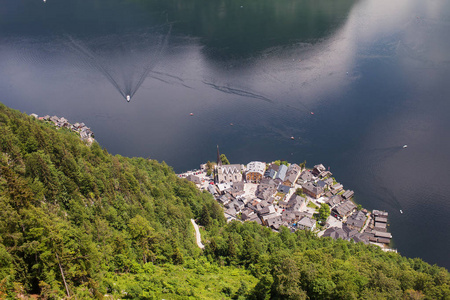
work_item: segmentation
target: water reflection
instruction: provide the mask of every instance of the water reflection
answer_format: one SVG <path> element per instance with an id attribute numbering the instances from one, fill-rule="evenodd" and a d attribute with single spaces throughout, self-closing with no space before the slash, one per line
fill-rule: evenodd
<path id="1" fill-rule="evenodd" d="M 436 228 L 444 232 L 449 230 L 447 219 L 450 207 L 446 198 L 449 193 L 450 143 L 444 138 L 448 135 L 450 106 L 450 87 L 446 81 L 450 77 L 449 2 L 444 0 L 424 1 L 419 0 L 315 1 L 273 0 L 225 1 L 176 0 L 108 1 L 47 1 L 44 9 L 42 1 L 7 1 L 0 20 L 3 32 L 0 42 L 0 86 L 5 104 L 30 113 L 63 115 L 71 121 L 83 121 L 93 128 L 100 143 L 112 152 L 130 156 L 147 156 L 168 162 L 178 171 L 197 167 L 198 163 L 214 158 L 215 145 L 219 144 L 231 161 L 244 163 L 253 160 L 285 159 L 300 162 L 306 159 L 309 166 L 319 162 L 331 166 L 334 174 L 346 186 L 356 191 L 357 201 L 367 208 L 387 209 L 391 212 L 391 228 L 397 246 L 402 254 L 422 257 L 428 261 L 450 266 L 445 254 L 450 250 L 449 240 L 432 238 Z M 120 43 L 114 44 L 108 37 L 131 38 L 141 29 L 168 23 L 174 23 L 167 47 L 128 106 L 122 101 L 105 77 L 83 60 L 67 44 L 66 33 L 93 47 L 103 64 L 114 61 L 126 77 L 133 77 L 135 68 L 125 72 L 127 65 L 142 68 L 147 46 L 137 47 L 138 51 L 120 56 Z M 98 47 L 103 38 L 111 42 L 111 49 Z"/>

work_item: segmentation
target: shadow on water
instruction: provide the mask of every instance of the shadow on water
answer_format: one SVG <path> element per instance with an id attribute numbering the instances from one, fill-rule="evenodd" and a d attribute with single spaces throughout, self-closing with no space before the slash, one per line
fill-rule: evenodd
<path id="1" fill-rule="evenodd" d="M 136 32 L 118 35 L 108 35 L 97 38 L 85 39 L 78 39 L 70 35 L 66 34 L 67 40 L 67 45 L 83 59 L 87 65 L 99 71 L 114 87 L 125 99 L 133 97 L 139 89 L 149 74 L 155 67 L 160 60 L 162 56 L 166 51 L 172 28 L 172 24 L 168 23 L 161 26 L 151 28 L 143 32 Z"/>

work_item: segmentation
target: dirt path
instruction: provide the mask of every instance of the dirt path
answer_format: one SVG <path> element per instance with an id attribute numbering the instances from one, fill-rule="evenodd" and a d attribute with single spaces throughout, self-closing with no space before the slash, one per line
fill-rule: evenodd
<path id="1" fill-rule="evenodd" d="M 198 225 L 196 224 L 194 219 L 191 219 L 191 221 L 194 227 L 196 235 L 196 241 L 199 248 L 204 249 L 204 246 L 201 241 L 201 236 L 200 234 Z"/>

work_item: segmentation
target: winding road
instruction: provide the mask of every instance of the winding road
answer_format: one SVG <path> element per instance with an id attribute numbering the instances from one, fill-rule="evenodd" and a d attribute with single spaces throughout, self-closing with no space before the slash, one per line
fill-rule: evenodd
<path id="1" fill-rule="evenodd" d="M 191 219 L 191 221 L 194 227 L 196 235 L 196 242 L 199 248 L 204 249 L 205 246 L 202 244 L 201 240 L 201 236 L 200 234 L 198 225 L 196 224 L 194 219 Z"/>

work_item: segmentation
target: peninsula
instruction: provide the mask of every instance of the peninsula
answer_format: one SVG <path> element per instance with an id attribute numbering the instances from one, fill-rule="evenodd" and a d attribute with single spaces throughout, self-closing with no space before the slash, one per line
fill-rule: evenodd
<path id="1" fill-rule="evenodd" d="M 385 251 L 397 251 L 389 248 L 392 236 L 388 231 L 388 212 L 376 210 L 371 212 L 354 203 L 354 191 L 346 188 L 333 177 L 332 173 L 322 164 L 316 165 L 312 168 L 306 168 L 306 162 L 299 164 L 277 161 L 269 163 L 257 161 L 250 162 L 246 165 L 240 164 L 230 164 L 224 155 L 219 155 L 216 165 L 210 162 L 200 165 L 200 169 L 178 174 L 178 176 L 194 183 L 201 190 L 208 190 L 224 208 L 224 213 L 227 221 L 237 220 L 242 222 L 253 221 L 278 231 L 282 225 L 294 232 L 300 230 L 308 230 L 320 236 L 378 245 Z"/>

